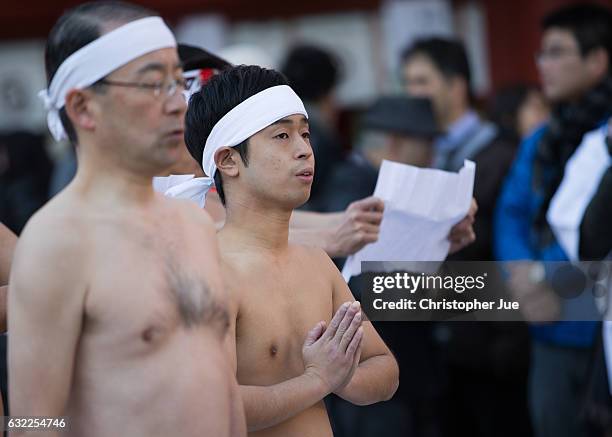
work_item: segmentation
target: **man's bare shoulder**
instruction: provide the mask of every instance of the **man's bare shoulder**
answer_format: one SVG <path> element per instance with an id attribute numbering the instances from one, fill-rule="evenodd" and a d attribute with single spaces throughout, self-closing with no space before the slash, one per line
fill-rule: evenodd
<path id="1" fill-rule="evenodd" d="M 88 220 L 85 212 L 76 207 L 72 207 L 61 198 L 54 198 L 33 215 L 26 225 L 18 241 L 17 253 L 24 251 L 32 251 L 43 254 L 51 254 L 56 251 L 60 251 L 68 258 L 77 252 L 81 252 L 87 248 Z"/>
<path id="2" fill-rule="evenodd" d="M 293 257 L 297 257 L 301 262 L 305 262 L 307 267 L 311 267 L 319 269 L 318 273 L 329 272 L 336 268 L 335 266 L 325 251 L 319 247 L 290 243 L 289 247 Z"/>
<path id="3" fill-rule="evenodd" d="M 209 233 L 216 233 L 215 224 L 207 211 L 198 207 L 196 204 L 191 201 L 182 199 L 168 198 L 163 198 L 163 201 L 172 209 L 183 216 L 187 220 L 198 226 L 201 226 L 203 230 Z"/>
<path id="4" fill-rule="evenodd" d="M 43 297 L 44 294 L 48 299 L 57 298 L 61 294 L 74 292 L 75 287 L 84 290 L 88 269 L 90 243 L 86 221 L 75 212 L 71 211 L 63 211 L 60 207 L 62 203 L 51 201 L 30 219 L 19 238 L 15 253 L 11 276 L 11 289 L 15 289 L 17 295 L 25 299 Z"/>

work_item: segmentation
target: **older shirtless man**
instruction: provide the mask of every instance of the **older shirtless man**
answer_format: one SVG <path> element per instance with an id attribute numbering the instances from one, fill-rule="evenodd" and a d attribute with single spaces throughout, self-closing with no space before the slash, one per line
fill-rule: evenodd
<path id="1" fill-rule="evenodd" d="M 4 225 L 0 222 L 0 332 L 4 332 L 6 329 L 6 297 L 8 286 L 9 277 L 14 251 L 17 241 L 16 235 Z"/>
<path id="2" fill-rule="evenodd" d="M 288 243 L 289 223 L 293 210 L 308 199 L 314 168 L 314 160 L 309 142 L 308 123 L 303 105 L 280 73 L 254 66 L 240 66 L 225 71 L 214 77 L 197 93 L 192 96 L 186 118 L 186 143 L 192 154 L 202 164 L 205 173 L 214 176 L 218 192 L 227 209 L 226 222 L 219 235 L 226 284 L 232 297 L 231 326 L 235 333 L 236 368 L 244 402 L 248 428 L 252 435 L 318 437 L 332 435 L 323 400 L 331 392 L 357 404 L 367 404 L 391 398 L 398 385 L 398 369 L 394 358 L 369 322 L 362 321 L 359 307 L 339 272 L 322 249 Z"/>
<path id="3" fill-rule="evenodd" d="M 47 42 L 46 59 L 49 88 L 43 93 L 49 110 L 48 125 L 57 139 L 67 136 L 78 145 L 79 169 L 73 182 L 31 219 L 18 242 L 9 289 L 9 374 L 11 414 L 19 416 L 69 416 L 69 436 L 243 436 L 245 425 L 240 396 L 224 347 L 229 327 L 227 298 L 223 292 L 214 227 L 209 217 L 193 205 L 165 199 L 151 189 L 151 177 L 174 163 L 179 157 L 185 108 L 182 73 L 173 36 L 160 18 L 140 7 L 118 2 L 91 2 L 67 12 L 54 26 Z"/>

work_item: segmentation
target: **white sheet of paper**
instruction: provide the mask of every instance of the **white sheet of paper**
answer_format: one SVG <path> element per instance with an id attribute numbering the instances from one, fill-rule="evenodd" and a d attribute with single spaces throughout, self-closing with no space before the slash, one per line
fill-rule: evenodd
<path id="1" fill-rule="evenodd" d="M 379 174 L 374 194 L 386 203 L 378 241 L 365 247 L 348 258 L 342 272 L 346 282 L 352 277 L 361 273 L 361 261 L 443 261 L 446 257 L 451 244 L 447 238 L 452 226 L 465 217 L 471 204 L 475 173 L 475 162 L 466 160 L 462 169 L 457 173 L 433 169 L 425 169 L 389 161 L 383 161 Z"/>
<path id="2" fill-rule="evenodd" d="M 579 231 L 583 216 L 589 203 L 594 195 L 605 172 L 612 162 L 605 143 L 606 127 L 604 126 L 585 135 L 583 140 L 566 164 L 563 180 L 552 199 L 547 214 L 547 219 L 555 236 L 571 261 L 579 259 Z"/>

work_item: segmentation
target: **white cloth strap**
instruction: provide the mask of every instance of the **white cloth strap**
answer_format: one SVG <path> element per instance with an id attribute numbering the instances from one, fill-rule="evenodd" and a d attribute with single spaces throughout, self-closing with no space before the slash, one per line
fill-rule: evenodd
<path id="1" fill-rule="evenodd" d="M 206 194 L 214 183 L 213 178 L 203 177 L 196 178 L 194 174 L 188 175 L 172 175 L 165 177 L 153 177 L 153 186 L 154 190 L 163 194 L 168 197 L 184 199 L 190 200 L 198 204 L 199 208 L 204 208 L 205 204 Z"/>
<path id="2" fill-rule="evenodd" d="M 258 132 L 284 117 L 297 114 L 308 116 L 302 101 L 288 85 L 281 85 L 266 89 L 245 100 L 228 112 L 216 123 L 207 139 L 204 149 L 202 161 L 203 170 L 208 176 L 213 177 L 216 170 L 214 155 L 221 147 L 235 147 Z"/>
<path id="3" fill-rule="evenodd" d="M 93 84 L 115 70 L 137 58 L 153 51 L 165 48 L 176 47 L 176 41 L 171 31 L 160 17 L 148 17 L 133 21 L 105 34 L 73 53 L 60 65 L 51 82 L 49 88 L 39 92 L 39 96 L 43 101 L 48 112 L 47 121 L 50 131 L 57 141 L 67 138 L 59 116 L 59 110 L 64 106 L 67 93 L 73 89 L 83 89 Z"/>
<path id="4" fill-rule="evenodd" d="M 556 238 L 571 261 L 579 260 L 579 243 L 580 225 L 585 212 L 601 181 L 603 175 L 612 162 L 605 143 L 606 132 L 604 126 L 586 134 L 582 142 L 567 162 L 565 168 L 563 180 L 552 199 L 547 214 L 547 219 Z"/>
<path id="5" fill-rule="evenodd" d="M 275 122 L 287 116 L 298 114 L 308 117 L 307 113 L 301 100 L 289 86 L 283 85 L 269 88 L 247 99 L 228 112 L 213 128 L 207 140 L 203 154 L 202 166 L 209 178 L 196 178 L 191 175 L 185 175 L 154 178 L 154 188 L 168 196 L 192 200 L 197 203 L 200 207 L 204 207 L 206 194 L 214 182 L 213 178 L 216 168 L 214 161 L 214 153 L 222 147 L 234 147 Z"/>

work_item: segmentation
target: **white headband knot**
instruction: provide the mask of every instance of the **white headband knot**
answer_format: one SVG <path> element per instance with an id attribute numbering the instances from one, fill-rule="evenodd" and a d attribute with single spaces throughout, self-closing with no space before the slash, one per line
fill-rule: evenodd
<path id="1" fill-rule="evenodd" d="M 42 100 L 48 113 L 47 118 L 47 123 L 52 134 L 57 141 L 67 138 L 59 116 L 59 111 L 65 104 L 65 98 L 70 89 L 82 89 L 88 87 L 120 67 L 143 55 L 159 49 L 176 47 L 176 41 L 171 31 L 160 17 L 148 17 L 133 21 L 105 34 L 71 54 L 60 66 L 54 76 L 48 88 L 39 92 L 39 96 Z"/>
<path id="2" fill-rule="evenodd" d="M 233 147 L 239 145 L 252 136 L 277 121 L 291 115 L 299 114 L 308 117 L 307 113 L 302 101 L 288 85 L 279 85 L 264 90 L 246 99 L 227 113 L 216 123 L 207 139 L 203 152 L 202 167 L 209 178 L 189 178 L 183 181 L 175 176 L 168 178 L 166 189 L 162 191 L 170 197 L 179 197 L 193 200 L 203 207 L 206 194 L 213 183 L 214 174 L 217 168 L 214 161 L 214 154 L 223 147 Z"/>

